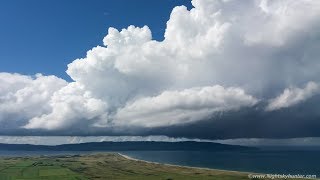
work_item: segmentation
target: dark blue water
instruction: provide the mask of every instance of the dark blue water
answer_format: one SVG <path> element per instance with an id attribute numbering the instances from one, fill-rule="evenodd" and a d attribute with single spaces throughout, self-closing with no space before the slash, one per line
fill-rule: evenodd
<path id="1" fill-rule="evenodd" d="M 252 172 L 263 173 L 286 174 L 308 174 L 320 176 L 320 151 L 287 151 L 261 150 L 263 151 L 239 152 L 217 152 L 195 151 L 131 151 L 119 152 L 121 153 L 137 159 L 155 162 L 164 163 L 187 166 L 200 167 L 219 169 Z M 29 156 L 52 155 L 64 155 L 85 154 L 96 153 L 91 151 L 0 151 L 0 156 Z"/>
<path id="2" fill-rule="evenodd" d="M 176 152 L 164 151 L 132 151 L 128 152 L 122 152 L 122 153 L 131 157 L 144 160 L 149 161 L 179 165 L 210 168 L 229 170 L 263 173 L 286 174 L 302 174 L 306 175 L 308 174 L 320 176 L 320 151 L 268 151 L 246 152 L 208 152 L 198 151 L 192 152 L 180 151 Z"/>

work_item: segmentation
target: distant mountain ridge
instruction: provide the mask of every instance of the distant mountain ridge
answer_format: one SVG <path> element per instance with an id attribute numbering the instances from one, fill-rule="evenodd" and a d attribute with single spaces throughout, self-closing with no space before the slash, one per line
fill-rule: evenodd
<path id="1" fill-rule="evenodd" d="M 207 142 L 184 141 L 180 142 L 167 142 L 145 141 L 125 141 L 123 142 L 92 142 L 76 144 L 67 144 L 50 146 L 48 145 L 43 145 L 21 144 L 0 144 L 0 150 L 31 151 L 228 151 L 251 150 L 256 150 L 258 148 L 235 145 L 229 145 L 217 143 Z"/>

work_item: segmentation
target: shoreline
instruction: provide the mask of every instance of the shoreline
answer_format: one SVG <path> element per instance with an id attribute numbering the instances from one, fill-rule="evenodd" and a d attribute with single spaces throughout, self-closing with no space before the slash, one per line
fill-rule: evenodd
<path id="1" fill-rule="evenodd" d="M 85 154 L 80 153 L 60 154 L 51 154 L 47 155 L 29 154 L 21 156 L 14 156 L 16 155 L 10 156 L 1 156 L 0 154 L 0 159 L 3 158 L 30 158 L 49 157 L 68 156 L 83 156 L 90 155 L 109 154 L 115 154 L 120 156 L 128 160 L 136 161 L 141 162 L 152 164 L 169 166 L 174 167 L 185 168 L 189 168 L 202 170 L 217 171 L 226 172 L 230 172 L 244 174 L 263 174 L 265 173 L 252 172 L 240 171 L 232 170 L 218 169 L 202 167 L 190 166 L 184 165 L 180 165 L 165 163 L 156 162 L 150 161 L 134 158 L 116 151 L 110 151 L 106 152 L 100 151 L 91 151 L 93 152 L 83 153 Z"/>
<path id="2" fill-rule="evenodd" d="M 124 158 L 129 160 L 147 163 L 161 165 L 169 166 L 173 167 L 188 168 L 213 171 L 229 172 L 243 174 L 247 174 L 245 175 L 252 174 L 265 174 L 267 173 L 257 172 L 237 171 L 236 170 L 216 169 L 212 168 L 200 167 L 183 165 L 179 165 L 166 163 L 162 163 L 150 161 L 134 158 L 116 151 L 91 151 L 87 153 L 83 153 L 59 154 L 39 155 L 35 154 L 33 155 L 15 156 L 1 156 L 0 154 L 0 158 L 7 158 L 5 157 L 13 158 L 32 157 L 46 157 L 65 156 L 71 156 L 78 155 L 82 156 L 89 155 L 110 154 L 116 154 Z"/>
<path id="3" fill-rule="evenodd" d="M 228 172 L 237 174 L 248 175 L 264 175 L 271 174 L 273 173 L 259 172 L 239 171 L 235 170 L 221 169 L 212 168 L 183 165 L 164 163 L 151 161 L 134 158 L 128 155 L 126 155 L 120 152 L 114 151 L 91 151 L 84 153 L 78 153 L 80 152 L 74 153 L 70 153 L 65 154 L 66 151 L 60 151 L 64 153 L 54 154 L 46 154 L 48 155 L 41 154 L 43 155 L 35 154 L 28 154 L 20 156 L 18 155 L 12 155 L 6 156 L 8 155 L 2 156 L 0 154 L 0 159 L 5 158 L 3 159 L 10 158 L 24 158 L 28 157 L 33 158 L 49 157 L 68 156 L 86 156 L 95 155 L 112 154 L 117 155 L 124 158 L 128 160 L 134 161 L 147 163 L 149 164 L 162 165 L 171 167 L 186 168 L 202 170 L 211 171 L 218 171 L 224 173 L 228 173 Z"/>
<path id="4" fill-rule="evenodd" d="M 2 169 L 0 173 L 0 179 L 7 179 L 8 176 L 12 179 L 43 179 L 44 176 L 53 179 L 77 179 L 81 180 L 92 179 L 103 179 L 126 180 L 124 179 L 155 180 L 163 179 L 170 180 L 178 180 L 219 179 L 228 179 L 233 180 L 244 179 L 248 179 L 248 175 L 244 173 L 208 169 L 177 166 L 158 163 L 154 163 L 132 158 L 120 152 L 102 152 L 98 153 L 78 155 L 35 157 L 26 157 L 2 159 Z"/>
<path id="5" fill-rule="evenodd" d="M 218 169 L 211 168 L 199 167 L 192 166 L 180 165 L 170 164 L 166 163 L 162 163 L 150 161 L 143 160 L 134 158 L 124 154 L 116 152 L 118 155 L 129 160 L 138 161 L 148 163 L 160 165 L 170 166 L 172 167 L 189 168 L 196 169 L 213 171 L 230 172 L 242 174 L 266 174 L 264 173 L 253 172 L 239 171 L 232 170 Z"/>
<path id="6" fill-rule="evenodd" d="M 169 166 L 174 167 L 185 168 L 189 168 L 203 170 L 214 171 L 218 171 L 228 173 L 228 172 L 233 173 L 241 174 L 249 176 L 252 175 L 266 175 L 271 173 L 254 172 L 238 171 L 233 170 L 217 169 L 212 168 L 196 167 L 193 166 L 177 165 L 165 163 L 162 163 L 149 161 L 133 158 L 124 154 L 120 153 L 117 152 L 117 154 L 129 160 L 137 161 L 154 164 L 161 165 Z M 302 178 L 305 179 L 311 179 L 316 180 L 319 178 Z"/>

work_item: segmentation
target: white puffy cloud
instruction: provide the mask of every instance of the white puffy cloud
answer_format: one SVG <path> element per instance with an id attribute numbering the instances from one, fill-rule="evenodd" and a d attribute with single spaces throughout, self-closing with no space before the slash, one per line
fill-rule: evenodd
<path id="1" fill-rule="evenodd" d="M 104 45 L 95 47 L 88 51 L 86 57 L 77 59 L 68 65 L 67 73 L 75 82 L 68 83 L 53 76 L 32 77 L 3 73 L 0 77 L 0 119 L 24 119 L 20 125 L 27 129 L 59 130 L 76 127 L 80 130 L 93 127 L 133 126 L 148 127 L 168 126 L 198 121 L 217 113 L 252 106 L 259 99 L 267 99 L 274 96 L 274 92 L 311 81 L 319 82 L 320 65 L 318 58 L 320 54 L 318 48 L 320 44 L 320 1 L 302 0 L 298 1 L 290 0 L 277 1 L 273 0 L 228 1 L 222 0 L 192 0 L 193 9 L 189 10 L 185 6 L 174 7 L 167 24 L 163 41 L 152 40 L 152 33 L 148 26 L 140 27 L 130 26 L 126 29 L 118 30 L 110 27 L 103 41 Z M 309 85 L 304 89 L 295 88 L 285 90 L 284 94 L 273 100 L 267 108 L 271 110 L 296 104 L 313 95 L 315 90 Z M 19 92 L 34 83 L 39 79 L 48 79 L 44 89 L 37 89 L 40 85 L 33 85 L 25 90 Z M 40 100 L 35 97 L 42 93 Z"/>
<path id="2" fill-rule="evenodd" d="M 115 119 L 117 123 L 123 126 L 136 126 L 151 127 L 168 126 L 200 120 L 206 118 L 216 112 L 220 112 L 239 109 L 239 108 L 253 105 L 258 101 L 253 97 L 246 94 L 242 89 L 236 88 L 228 88 L 226 89 L 218 85 L 216 86 L 187 89 L 180 91 L 166 91 L 155 97 L 146 97 L 130 102 L 123 108 L 119 109 Z"/>
<path id="3" fill-rule="evenodd" d="M 239 86 L 256 95 L 262 95 L 272 87 L 283 88 L 310 80 L 319 81 L 318 75 L 320 67 L 317 57 L 320 55 L 317 49 L 319 42 L 316 37 L 320 33 L 316 30 L 319 25 L 320 7 L 319 2 L 306 0 L 298 1 L 285 0 L 280 2 L 276 1 L 246 1 L 240 3 L 236 1 L 204 0 L 193 0 L 194 9 L 188 10 L 183 6 L 174 8 L 168 21 L 164 41 L 159 42 L 152 40 L 151 32 L 147 26 L 140 28 L 132 26 L 120 31 L 110 27 L 107 35 L 104 39 L 104 47 L 96 47 L 89 51 L 86 57 L 75 61 L 68 65 L 68 74 L 76 81 L 82 84 L 99 98 L 120 106 L 135 96 L 154 96 L 166 90 L 179 89 L 185 89 L 194 87 L 209 86 L 218 84 L 226 87 Z"/>
<path id="4" fill-rule="evenodd" d="M 251 17 L 249 18 L 263 20 L 252 22 L 257 25 L 254 29 L 250 30 L 245 34 L 246 42 L 251 45 L 260 44 L 260 43 L 278 46 L 286 45 L 287 41 L 289 41 L 296 37 L 298 33 L 303 33 L 307 36 L 311 29 L 305 28 L 307 27 L 314 26 L 319 20 L 320 1 L 303 0 L 299 1 L 289 0 L 282 1 L 272 0 L 262 0 L 258 2 L 259 12 L 257 13 L 258 17 Z"/>
<path id="5" fill-rule="evenodd" d="M 37 116 L 50 111 L 50 107 L 48 103 L 52 95 L 63 86 L 67 85 L 67 82 L 61 79 L 54 76 L 45 76 L 38 74 L 34 77 L 17 74 L 4 73 L 0 73 L 0 121 L 2 124 L 13 123 L 13 126 L 15 128 L 23 123 L 27 122 L 31 117 Z M 11 121 L 17 122 L 15 124 Z"/>
<path id="6" fill-rule="evenodd" d="M 306 86 L 303 88 L 296 88 L 298 87 L 289 88 L 285 89 L 282 94 L 281 94 L 277 97 L 273 99 L 271 99 L 267 107 L 266 106 L 266 110 L 270 111 L 275 110 L 281 109 L 282 108 L 286 108 L 295 105 L 308 99 L 315 95 L 320 93 L 320 85 L 314 82 L 308 82 Z"/>
<path id="7" fill-rule="evenodd" d="M 84 90 L 83 86 L 82 86 L 77 83 L 73 82 L 62 88 L 54 93 L 49 102 L 51 109 L 50 113 L 44 113 L 38 116 L 32 118 L 24 127 L 28 129 L 37 129 L 37 128 L 50 130 L 57 129 L 62 129 L 69 128 L 72 126 L 87 126 L 91 124 L 95 125 L 102 117 L 104 121 L 107 120 L 106 109 L 108 104 L 98 99 L 92 98 L 90 92 Z M 89 121 L 92 120 L 92 122 Z"/>

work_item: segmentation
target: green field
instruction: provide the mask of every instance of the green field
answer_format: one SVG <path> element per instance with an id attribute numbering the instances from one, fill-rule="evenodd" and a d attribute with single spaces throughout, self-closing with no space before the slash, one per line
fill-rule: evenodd
<path id="1" fill-rule="evenodd" d="M 249 179 L 246 173 L 216 170 L 183 167 L 166 165 L 128 159 L 116 153 L 105 153 L 101 154 L 67 156 L 35 157 L 22 157 L 0 158 L 0 180 L 42 180 L 46 179 L 59 180 L 77 180 L 90 179 L 113 180 L 124 180 L 128 179 L 133 180 L 213 180 L 217 179 L 228 180 L 234 180 Z"/>
<path id="2" fill-rule="evenodd" d="M 43 158 L 6 158 L 0 160 L 1 167 L 0 172 L 0 180 L 10 180 L 21 179 L 36 180 L 41 179 L 64 180 L 87 179 L 82 175 L 78 173 L 74 172 L 68 168 L 64 167 L 59 163 L 55 163 L 55 161 L 51 159 Z"/>

